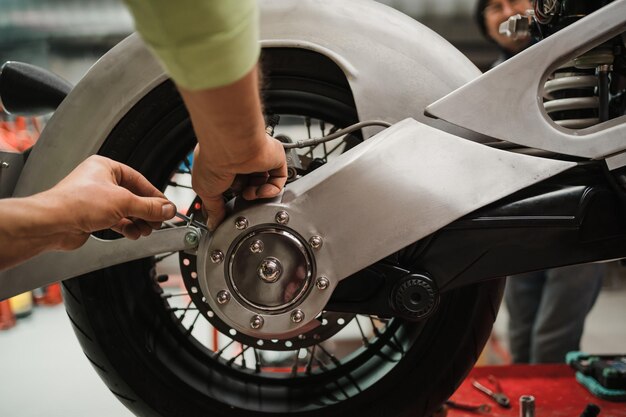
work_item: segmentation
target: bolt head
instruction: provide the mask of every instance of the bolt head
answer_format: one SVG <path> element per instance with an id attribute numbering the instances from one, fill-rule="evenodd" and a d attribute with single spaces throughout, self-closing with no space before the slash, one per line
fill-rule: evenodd
<path id="1" fill-rule="evenodd" d="M 312 248 L 317 250 L 318 249 L 322 247 L 323 241 L 321 237 L 316 235 L 314 236 L 313 236 L 309 239 L 309 243 Z"/>
<path id="2" fill-rule="evenodd" d="M 282 265 L 278 259 L 273 257 L 268 257 L 263 259 L 259 265 L 257 271 L 258 276 L 264 281 L 270 283 L 276 282 L 280 277 L 283 271 Z"/>
<path id="3" fill-rule="evenodd" d="M 298 310 L 294 310 L 291 314 L 291 321 L 295 323 L 299 323 L 303 321 L 305 316 L 303 312 L 301 310 L 297 309 Z"/>
<path id="4" fill-rule="evenodd" d="M 194 232 L 189 232 L 185 234 L 185 242 L 189 245 L 190 245 L 194 246 L 198 244 L 199 239 L 198 235 Z"/>
<path id="5" fill-rule="evenodd" d="M 224 255 L 222 251 L 218 250 L 215 250 L 211 252 L 210 258 L 212 263 L 217 264 L 221 263 L 224 259 Z"/>
<path id="6" fill-rule="evenodd" d="M 285 211 L 280 211 L 276 214 L 275 219 L 276 223 L 280 224 L 285 225 L 288 223 L 290 218 L 288 213 Z"/>
<path id="7" fill-rule="evenodd" d="M 0 167 L 3 168 L 9 168 L 9 166 L 10 166 L 8 162 L 4 161 L 2 163 L 1 161 Z"/>
<path id="8" fill-rule="evenodd" d="M 253 316 L 250 322 L 250 327 L 253 329 L 258 329 L 262 327 L 264 323 L 264 319 L 260 316 L 258 315 L 254 315 L 256 316 Z"/>
<path id="9" fill-rule="evenodd" d="M 316 287 L 320 290 L 325 290 L 329 287 L 330 283 L 328 279 L 325 277 L 319 277 L 316 281 Z"/>
<path id="10" fill-rule="evenodd" d="M 218 292 L 216 299 L 218 303 L 218 304 L 223 305 L 229 302 L 231 297 L 231 296 L 229 292 L 225 290 L 222 290 Z"/>
<path id="11" fill-rule="evenodd" d="M 243 230 L 247 228 L 249 224 L 247 219 L 244 217 L 238 217 L 235 221 L 235 227 L 239 230 Z"/>
<path id="12" fill-rule="evenodd" d="M 262 241 L 257 239 L 258 240 L 255 240 L 251 243 L 249 248 L 252 253 L 259 253 L 263 252 L 264 248 L 264 245 Z"/>

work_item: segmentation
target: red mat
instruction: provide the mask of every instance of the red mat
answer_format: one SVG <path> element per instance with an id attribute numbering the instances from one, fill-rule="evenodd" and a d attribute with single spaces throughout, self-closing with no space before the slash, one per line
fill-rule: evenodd
<path id="1" fill-rule="evenodd" d="M 600 417 L 626 417 L 626 402 L 612 402 L 599 399 L 593 396 L 575 380 L 574 371 L 565 364 L 557 365 L 521 365 L 476 367 L 453 395 L 450 400 L 461 403 L 479 404 L 483 403 L 491 405 L 492 409 L 489 414 L 483 414 L 453 409 L 449 409 L 447 416 L 452 417 L 493 416 L 491 417 L 519 416 L 519 397 L 523 395 L 534 395 L 535 401 L 536 417 L 578 417 L 589 403 L 593 403 L 601 407 Z M 473 388 L 471 384 L 472 378 L 476 378 L 480 383 L 491 388 L 491 384 L 486 380 L 489 375 L 494 375 L 500 383 L 504 392 L 511 399 L 511 409 L 503 409 L 487 396 Z"/>

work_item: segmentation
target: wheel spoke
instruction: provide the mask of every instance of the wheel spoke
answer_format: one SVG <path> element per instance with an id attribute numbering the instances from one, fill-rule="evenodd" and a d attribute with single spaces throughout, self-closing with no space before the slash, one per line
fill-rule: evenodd
<path id="1" fill-rule="evenodd" d="M 310 356 L 305 369 L 305 373 L 308 375 L 310 375 L 312 367 L 313 362 L 315 358 L 316 349 L 317 345 L 313 345 L 310 352 Z"/>
<path id="2" fill-rule="evenodd" d="M 297 373 L 299 361 L 299 357 L 300 349 L 298 349 L 295 353 L 294 363 L 293 363 L 291 371 L 291 376 L 294 377 Z"/>
<path id="3" fill-rule="evenodd" d="M 185 293 L 173 294 L 164 294 L 163 293 L 162 298 L 167 299 L 177 297 L 187 296 L 190 294 L 187 292 L 183 292 Z"/>
<path id="4" fill-rule="evenodd" d="M 319 345 L 318 345 L 320 349 L 326 356 L 330 358 L 331 362 L 336 366 L 339 366 L 340 364 L 339 360 L 332 354 L 327 351 L 320 343 Z"/>
<path id="5" fill-rule="evenodd" d="M 233 340 L 232 340 L 228 343 L 221 349 L 217 352 L 215 353 L 214 357 L 221 357 L 225 350 L 233 344 L 236 342 Z"/>
<path id="6" fill-rule="evenodd" d="M 355 320 L 362 338 L 363 345 L 366 347 L 369 346 L 369 342 L 366 336 L 360 323 L 358 315 L 356 317 L 355 315 Z"/>
<path id="7" fill-rule="evenodd" d="M 195 317 L 190 326 L 187 330 L 187 334 L 190 335 L 192 332 L 199 317 L 200 317 L 201 313 L 202 312 L 198 311 Z"/>
<path id="8" fill-rule="evenodd" d="M 253 347 L 253 351 L 255 356 L 255 373 L 260 373 L 262 364 L 261 363 L 261 358 L 256 348 Z"/>
<path id="9" fill-rule="evenodd" d="M 238 354 L 227 361 L 227 363 L 230 367 L 238 357 L 242 356 L 242 366 L 246 367 L 245 366 L 244 364 L 243 357 L 244 353 L 251 347 L 249 346 L 245 347 L 245 349 L 243 345 L 241 350 Z"/>

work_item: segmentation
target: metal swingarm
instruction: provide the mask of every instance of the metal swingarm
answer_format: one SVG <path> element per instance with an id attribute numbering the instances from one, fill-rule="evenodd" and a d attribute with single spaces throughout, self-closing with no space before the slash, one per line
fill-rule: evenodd
<path id="1" fill-rule="evenodd" d="M 419 285 L 430 279 L 439 294 L 465 286 L 520 273 L 577 264 L 618 259 L 626 256 L 626 219 L 624 202 L 608 180 L 602 162 L 585 164 L 518 192 L 456 220 L 438 231 L 342 281 L 328 303 L 327 309 L 332 311 L 374 314 L 384 317 L 396 316 L 402 309 L 390 302 L 401 284 L 419 275 Z M 408 319 L 422 319 L 416 308 L 413 316 L 403 315 Z M 420 287 L 415 284 L 410 290 L 419 293 Z"/>
<path id="2" fill-rule="evenodd" d="M 469 213 L 488 204 L 575 166 L 572 162 L 559 161 L 506 152 L 468 141 L 407 118 L 287 187 L 280 202 L 256 205 L 239 212 L 227 219 L 212 237 L 202 236 L 199 248 L 200 262 L 207 261 L 209 254 L 217 250 L 225 251 L 233 241 L 233 225 L 240 216 L 252 225 L 274 223 L 278 212 L 287 212 L 290 220 L 287 226 L 293 233 L 306 239 L 316 237 L 321 241 L 314 253 L 315 273 L 328 278 L 331 290 L 342 279 L 411 244 Z M 150 237 L 131 242 L 124 240 L 104 242 L 91 238 L 88 244 L 75 252 L 46 254 L 0 274 L 0 298 L 56 280 L 71 277 L 111 265 L 159 253 L 188 249 L 185 237 L 189 229 L 182 228 L 156 232 Z M 320 312 L 333 291 L 325 291 L 323 297 L 308 297 L 301 307 Z M 206 279 L 207 285 L 212 285 L 220 279 Z"/>
<path id="3" fill-rule="evenodd" d="M 163 253 L 190 250 L 197 246 L 200 236 L 200 229 L 190 226 L 156 230 L 150 235 L 135 241 L 127 239 L 104 240 L 91 236 L 83 246 L 73 251 L 59 252 L 52 252 L 41 254 L 26 262 L 6 271 L 0 272 L 0 299 L 4 299 L 22 292 L 50 284 L 56 281 L 73 277 L 121 263 L 127 262 Z"/>

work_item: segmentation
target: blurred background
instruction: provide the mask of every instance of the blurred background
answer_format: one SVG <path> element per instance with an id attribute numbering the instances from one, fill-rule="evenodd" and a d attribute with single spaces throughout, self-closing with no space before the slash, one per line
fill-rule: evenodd
<path id="1" fill-rule="evenodd" d="M 82 353 L 63 308 L 58 288 L 53 287 L 14 301 L 12 306 L 18 318 L 16 327 L 0 332 L 0 375 L 3 379 L 0 392 L 0 415 L 9 416 L 130 416 L 129 412 L 110 394 Z M 133 21 L 120 0 L 0 0 L 0 63 L 10 60 L 22 61 L 50 69 L 75 85 L 93 63 L 133 30 Z M 476 0 L 381 0 L 386 4 L 407 14 L 434 30 L 454 45 L 484 72 L 498 56 L 497 48 L 483 38 L 475 24 L 473 14 Z M 599 353 L 623 352 L 626 332 L 622 323 L 626 310 L 623 266 L 611 264 L 602 294 L 588 320 L 582 348 Z M 479 364 L 502 364 L 510 361 L 506 344 L 506 309 L 502 308 L 491 339 Z M 30 137 L 25 146 L 34 141 L 45 120 L 23 120 L 20 128 L 10 116 L 0 116 L 0 121 L 15 125 L 2 125 L 29 132 Z M 78 403 L 74 400 L 77 396 L 90 399 Z"/>
<path id="2" fill-rule="evenodd" d="M 0 61 L 19 60 L 41 66 L 52 70 L 74 84 L 79 80 L 93 62 L 132 31 L 133 26 L 132 19 L 120 0 L 0 0 Z M 487 68 L 497 55 L 495 48 L 483 39 L 477 29 L 472 17 L 475 0 L 385 0 L 381 1 L 411 16 L 430 27 L 452 43 L 482 69 Z"/>

